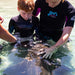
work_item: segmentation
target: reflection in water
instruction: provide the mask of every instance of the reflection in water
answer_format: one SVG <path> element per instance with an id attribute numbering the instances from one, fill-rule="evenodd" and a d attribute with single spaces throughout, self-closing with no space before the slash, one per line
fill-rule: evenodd
<path id="1" fill-rule="evenodd" d="M 72 71 L 71 69 L 63 65 L 61 67 L 60 61 L 60 57 L 61 59 L 64 55 L 66 58 L 66 56 L 68 52 L 66 48 L 66 46 L 59 48 L 57 53 L 54 54 L 51 59 L 44 59 L 43 60 L 42 55 L 38 55 L 38 50 L 45 48 L 46 48 L 48 47 L 48 44 L 44 43 L 44 45 L 40 44 L 37 44 L 32 47 L 27 46 L 17 45 L 17 47 L 10 45 L 8 45 L 3 48 L 0 56 L 1 58 L 1 62 L 0 69 L 1 75 L 70 75 Z M 50 41 L 48 42 L 52 44 L 52 42 Z M 23 42 L 22 44 L 24 45 L 25 43 Z M 6 57 L 5 58 L 1 57 L 2 56 Z M 65 53 L 62 52 L 65 51 Z M 45 46 L 46 44 L 47 46 Z M 60 50 L 61 48 L 61 52 Z M 59 52 L 59 56 L 58 54 Z"/>
<path id="2" fill-rule="evenodd" d="M 34 75 L 40 75 L 38 74 L 44 75 L 50 75 L 50 72 L 48 71 L 49 69 L 49 66 L 47 65 L 45 64 L 47 63 L 43 64 L 42 62 L 38 63 L 40 60 L 41 59 L 37 60 L 37 65 L 36 62 L 36 58 L 32 58 L 34 59 L 29 61 L 29 59 L 27 57 L 28 51 L 24 51 L 27 49 L 22 47 L 20 48 L 14 49 L 13 46 L 9 45 L 5 45 L 1 52 L 1 49 L 0 52 L 0 75 L 3 75 L 3 71 L 5 73 L 9 73 L 11 75 L 11 74 L 16 75 L 26 75 L 23 73 L 28 72 L 28 75 L 32 75 L 29 73 L 32 73 Z M 75 27 L 72 32 L 71 37 L 72 41 L 70 47 L 69 45 L 71 52 L 72 50 L 72 54 L 68 52 L 66 47 L 68 46 L 61 47 L 58 49 L 59 51 L 53 55 L 53 58 L 61 58 L 61 65 L 63 65 L 59 67 L 53 70 L 55 71 L 51 72 L 54 74 L 52 75 L 75 75 L 75 68 L 74 70 L 75 66 L 75 62 L 74 64 L 75 60 L 75 49 L 74 51 L 75 47 Z M 0 15 L 3 16 L 4 20 L 3 26 L 6 28 L 8 28 L 8 23 L 10 18 L 18 14 L 17 7 L 17 0 L 0 0 Z M 74 0 L 68 0 L 74 5 L 75 7 L 75 3 Z M 0 38 L 0 43 L 1 45 L 2 41 Z M 38 65 L 41 63 L 41 64 L 39 67 Z M 48 67 L 44 67 L 46 66 L 48 66 Z M 21 73 L 21 74 L 18 73 L 22 72 Z M 51 41 L 50 44 L 52 43 Z M 32 67 L 32 68 L 28 68 L 31 67 Z M 47 71 L 47 74 L 44 73 L 46 73 Z M 14 3 L 14 7 L 13 5 Z M 31 63 L 31 66 L 30 65 Z M 33 64 L 33 67 L 32 66 Z M 43 74 L 42 73 L 43 71 Z"/>

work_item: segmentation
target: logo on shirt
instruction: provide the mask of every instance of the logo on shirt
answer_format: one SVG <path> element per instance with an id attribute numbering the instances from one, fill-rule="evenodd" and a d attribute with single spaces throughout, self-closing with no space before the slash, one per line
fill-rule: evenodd
<path id="1" fill-rule="evenodd" d="M 51 18 L 56 18 L 56 16 L 58 16 L 57 12 L 49 11 L 48 16 L 53 17 Z"/>

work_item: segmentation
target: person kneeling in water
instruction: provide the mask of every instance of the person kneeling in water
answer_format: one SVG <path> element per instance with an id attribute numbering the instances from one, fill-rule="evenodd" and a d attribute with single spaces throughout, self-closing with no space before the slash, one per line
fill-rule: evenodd
<path id="1" fill-rule="evenodd" d="M 35 5 L 35 4 L 34 0 L 18 0 L 18 8 L 17 8 L 20 14 L 17 16 L 11 18 L 9 24 L 9 31 L 12 35 L 14 31 L 14 35 L 15 35 L 19 36 L 16 38 L 20 37 L 21 39 L 19 40 L 23 41 L 31 39 L 32 36 L 34 32 L 35 29 L 36 31 L 36 27 L 38 23 L 39 22 L 37 18 L 32 16 L 32 13 L 34 9 Z"/>

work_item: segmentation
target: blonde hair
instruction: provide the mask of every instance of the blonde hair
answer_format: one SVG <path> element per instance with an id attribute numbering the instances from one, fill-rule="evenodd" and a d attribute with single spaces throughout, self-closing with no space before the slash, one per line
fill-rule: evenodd
<path id="1" fill-rule="evenodd" d="M 64 1 L 66 0 L 62 0 L 62 4 Z"/>
<path id="2" fill-rule="evenodd" d="M 34 10 L 35 4 L 34 0 L 18 0 L 18 8 L 27 12 L 30 12 Z"/>

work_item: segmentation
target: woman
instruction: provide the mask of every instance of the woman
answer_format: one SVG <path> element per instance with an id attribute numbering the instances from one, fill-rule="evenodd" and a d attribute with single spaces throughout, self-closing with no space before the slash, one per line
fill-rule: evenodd
<path id="1" fill-rule="evenodd" d="M 36 15 L 39 13 L 36 11 L 40 11 L 40 25 L 38 27 L 39 32 L 38 30 L 38 32 L 41 39 L 46 39 L 44 40 L 51 39 L 53 40 L 57 43 L 49 48 L 45 49 L 46 53 L 43 57 L 48 58 L 46 57 L 51 57 L 54 52 L 55 52 L 57 48 L 64 44 L 68 39 L 71 33 L 72 29 L 74 25 L 75 15 L 75 10 L 73 6 L 66 0 L 65 1 L 63 0 L 37 0 L 35 5 L 35 9 L 33 13 L 33 15 L 37 16 Z"/>

